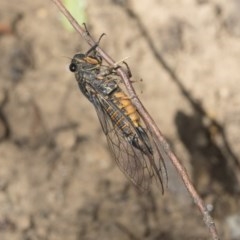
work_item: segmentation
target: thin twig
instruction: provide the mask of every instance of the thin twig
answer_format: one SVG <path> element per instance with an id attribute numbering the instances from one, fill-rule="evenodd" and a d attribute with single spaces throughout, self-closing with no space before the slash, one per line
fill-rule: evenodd
<path id="1" fill-rule="evenodd" d="M 163 147 L 166 154 L 172 162 L 175 167 L 182 178 L 185 185 L 187 189 L 192 197 L 194 202 L 198 207 L 203 216 L 203 219 L 208 228 L 210 233 L 213 240 L 220 240 L 219 236 L 217 232 L 215 224 L 207 209 L 199 195 L 193 186 L 188 175 L 186 171 L 175 154 L 171 150 L 166 140 L 154 121 L 145 108 L 137 96 L 135 91 L 128 76 L 123 69 L 119 68 L 117 70 L 119 74 L 123 80 L 129 95 L 129 96 L 146 124 L 147 125 Z M 59 9 L 65 16 L 78 33 L 82 36 L 87 43 L 91 46 L 95 45 L 96 42 L 91 37 L 76 21 L 63 5 L 60 0 L 51 0 L 56 4 Z M 107 63 L 112 66 L 115 66 L 115 63 L 111 57 L 107 54 L 98 46 L 96 49 L 98 52 Z"/>

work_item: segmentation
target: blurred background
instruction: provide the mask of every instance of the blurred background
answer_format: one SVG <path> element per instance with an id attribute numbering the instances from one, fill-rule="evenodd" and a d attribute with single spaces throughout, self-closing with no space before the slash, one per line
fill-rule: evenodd
<path id="1" fill-rule="evenodd" d="M 169 186 L 164 195 L 154 185 L 151 192 L 141 195 L 120 171 L 111 157 L 105 138 L 93 107 L 79 91 L 74 76 L 68 69 L 69 61 L 76 52 L 86 52 L 89 47 L 75 31 L 71 30 L 62 16 L 51 1 L 34 0 L 0 1 L 0 203 L 0 240 L 24 239 L 28 240 L 43 239 L 56 240 L 95 239 L 140 240 L 209 239 L 209 235 L 200 215 L 172 166 L 168 163 Z M 76 0 L 64 2 L 76 15 L 78 21 L 87 23 L 89 30 L 96 40 L 103 32 L 107 34 L 101 41 L 101 47 L 118 62 L 126 58 L 136 82 L 134 84 L 140 98 L 153 117 L 187 170 L 193 182 L 215 220 L 220 235 L 225 239 L 240 239 L 240 211 L 239 204 L 240 182 L 240 50 L 240 0 L 204 0 L 160 0 L 139 1 L 135 0 Z"/>

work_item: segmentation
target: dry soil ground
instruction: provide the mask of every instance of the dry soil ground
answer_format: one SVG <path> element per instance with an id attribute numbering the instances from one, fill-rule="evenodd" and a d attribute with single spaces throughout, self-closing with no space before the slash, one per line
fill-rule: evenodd
<path id="1" fill-rule="evenodd" d="M 95 112 L 91 105 L 80 93 L 73 75 L 68 69 L 69 62 L 74 53 L 87 51 L 88 46 L 74 31 L 70 32 L 63 25 L 60 19 L 61 15 L 51 1 L 35 0 L 8 1 L 0 0 L 0 205 L 0 240 L 57 239 L 61 240 L 104 239 L 134 240 L 139 239 L 157 240 L 194 239 L 209 239 L 209 235 L 198 211 L 186 192 L 180 179 L 169 165 L 169 186 L 164 196 L 155 188 L 149 193 L 140 195 L 119 170 L 112 159 Z M 190 174 L 194 184 L 208 206 L 216 222 L 220 235 L 225 239 L 240 239 L 240 212 L 239 208 L 240 174 L 240 94 L 240 0 L 204 0 L 128 0 L 88 0 L 85 5 L 86 22 L 96 40 L 104 31 L 107 35 L 101 42 L 101 46 L 117 61 L 129 57 L 127 61 L 136 80 L 143 79 L 135 84 L 138 94 Z"/>

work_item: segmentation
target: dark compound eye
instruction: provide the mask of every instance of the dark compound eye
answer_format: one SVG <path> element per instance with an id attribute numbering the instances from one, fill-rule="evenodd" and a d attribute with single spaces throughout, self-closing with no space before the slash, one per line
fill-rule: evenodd
<path id="1" fill-rule="evenodd" d="M 71 72 L 75 72 L 77 69 L 77 65 L 75 63 L 71 63 L 69 66 L 69 68 Z"/>

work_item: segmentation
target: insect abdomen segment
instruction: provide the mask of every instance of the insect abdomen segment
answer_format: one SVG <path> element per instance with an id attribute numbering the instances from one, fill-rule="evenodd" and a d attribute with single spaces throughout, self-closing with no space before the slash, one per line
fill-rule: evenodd
<path id="1" fill-rule="evenodd" d="M 125 115 L 129 117 L 135 127 L 141 126 L 140 125 L 140 117 L 135 107 L 132 103 L 129 98 L 124 92 L 120 91 L 116 91 L 115 93 L 114 91 L 112 98 L 115 103 L 119 109 L 124 112 Z"/>
<path id="2" fill-rule="evenodd" d="M 152 155 L 152 150 L 150 146 L 151 145 L 149 139 L 149 138 L 143 127 L 141 126 L 140 121 L 140 117 L 135 107 L 132 103 L 127 95 L 119 89 L 118 91 L 114 92 L 110 98 L 117 107 L 117 109 L 115 109 L 110 106 L 106 109 L 113 122 L 122 132 L 125 136 L 130 144 L 137 148 L 145 154 L 148 155 L 148 154 Z M 137 134 L 132 131 L 132 127 L 133 127 L 137 130 L 138 134 Z M 131 126 L 129 123 L 129 121 L 125 121 L 127 116 L 132 124 Z"/>

